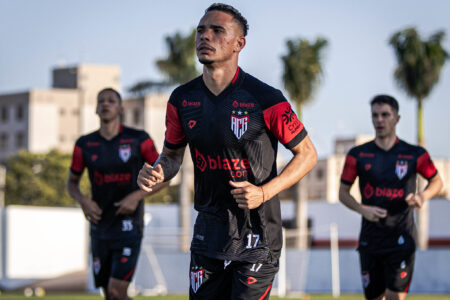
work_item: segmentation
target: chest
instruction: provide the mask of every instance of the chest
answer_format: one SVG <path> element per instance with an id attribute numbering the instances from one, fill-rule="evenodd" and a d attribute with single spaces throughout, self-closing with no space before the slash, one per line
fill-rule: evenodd
<path id="1" fill-rule="evenodd" d="M 396 152 L 390 152 L 386 153 L 378 152 L 372 153 L 360 152 L 358 159 L 358 173 L 363 180 L 373 182 L 381 182 L 393 184 L 407 181 L 416 174 L 416 167 L 417 161 L 413 155 L 407 155 Z"/>
<path id="2" fill-rule="evenodd" d="M 232 92 L 224 97 L 214 97 L 203 92 L 192 94 L 187 94 L 185 98 L 181 100 L 181 104 L 179 107 L 180 119 L 182 127 L 186 135 L 188 142 L 198 147 L 229 148 L 238 147 L 247 141 L 260 139 L 266 132 L 266 128 L 262 109 L 255 97 L 244 91 Z"/>
<path id="3" fill-rule="evenodd" d="M 94 170 L 101 173 L 115 172 L 128 169 L 141 162 L 139 144 L 135 138 L 123 137 L 125 138 L 116 138 L 110 141 L 104 140 L 87 142 L 83 150 L 83 159 L 87 168 L 88 168 L 90 172 Z"/>

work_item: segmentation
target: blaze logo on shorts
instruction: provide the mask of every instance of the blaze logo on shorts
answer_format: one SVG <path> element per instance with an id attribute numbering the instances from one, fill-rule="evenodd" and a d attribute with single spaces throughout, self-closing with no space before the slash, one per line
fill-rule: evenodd
<path id="1" fill-rule="evenodd" d="M 247 278 L 247 284 L 250 285 L 251 285 L 257 282 L 257 279 L 251 276 Z"/>
<path id="2" fill-rule="evenodd" d="M 199 289 L 203 282 L 203 278 L 205 273 L 204 268 L 195 266 L 192 269 L 190 272 L 190 281 L 192 290 L 196 293 L 198 289 Z"/>
<path id="3" fill-rule="evenodd" d="M 231 120 L 231 129 L 237 138 L 238 139 L 240 139 L 245 132 L 247 131 L 249 119 L 248 112 L 246 111 L 242 112 L 241 110 L 237 111 L 232 111 Z"/>
<path id="4" fill-rule="evenodd" d="M 119 156 L 122 160 L 123 162 L 127 162 L 129 159 L 131 155 L 131 146 L 130 144 L 126 144 L 124 145 L 120 145 L 119 150 Z"/>
<path id="5" fill-rule="evenodd" d="M 97 275 L 98 274 L 101 268 L 101 263 L 100 258 L 96 257 L 96 259 L 95 257 L 93 263 L 94 273 Z"/>
<path id="6" fill-rule="evenodd" d="M 404 271 L 402 273 L 401 271 L 400 278 L 403 279 L 406 277 L 407 277 L 408 273 Z"/>
<path id="7" fill-rule="evenodd" d="M 408 166 L 408 162 L 406 161 L 397 161 L 396 163 L 396 167 L 395 172 L 398 178 L 401 179 L 407 174 Z"/>
<path id="8" fill-rule="evenodd" d="M 364 271 L 361 275 L 363 287 L 366 288 L 367 288 L 370 283 L 370 277 L 369 273 L 365 272 Z"/>

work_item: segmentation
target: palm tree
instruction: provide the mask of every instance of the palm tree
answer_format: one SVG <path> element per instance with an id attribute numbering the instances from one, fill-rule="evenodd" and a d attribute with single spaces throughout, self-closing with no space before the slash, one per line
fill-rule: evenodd
<path id="1" fill-rule="evenodd" d="M 423 111 L 423 101 L 425 100 L 439 80 L 441 70 L 449 56 L 441 44 L 445 35 L 445 31 L 439 31 L 433 34 L 427 41 L 423 41 L 415 28 L 407 28 L 392 35 L 389 42 L 394 49 L 398 65 L 395 71 L 394 76 L 397 83 L 409 96 L 416 99 L 417 105 L 417 143 L 421 146 L 425 146 Z M 428 245 L 428 230 L 429 208 L 428 201 L 418 212 L 418 244 L 421 249 L 426 249 Z M 419 181 L 419 188 L 423 187 L 423 181 Z"/>
<path id="2" fill-rule="evenodd" d="M 302 110 L 302 105 L 311 100 L 313 95 L 320 83 L 320 78 L 323 73 L 322 62 L 322 54 L 323 50 L 328 44 L 327 40 L 323 38 L 317 38 L 315 42 L 311 44 L 308 40 L 300 39 L 288 40 L 286 44 L 288 52 L 282 59 L 284 67 L 283 80 L 285 88 L 289 94 L 291 99 L 295 102 L 299 119 L 301 120 Z M 307 195 L 305 182 L 305 178 L 295 185 L 295 192 L 294 199 L 296 203 L 296 226 L 299 232 L 299 237 L 297 245 L 300 249 L 307 249 Z"/>
<path id="3" fill-rule="evenodd" d="M 195 40 L 196 30 L 193 30 L 189 35 L 185 36 L 178 32 L 171 36 L 167 36 L 165 40 L 168 50 L 168 54 L 166 58 L 157 60 L 156 64 L 161 72 L 165 74 L 169 82 L 173 84 L 182 84 L 187 82 L 200 74 L 196 68 L 196 55 Z M 179 200 L 179 219 L 181 230 L 180 248 L 184 251 L 188 252 L 190 240 L 189 235 L 191 226 L 190 197 L 190 193 L 188 183 L 189 179 L 186 164 L 189 160 L 188 155 L 188 151 L 186 151 L 180 171 Z"/>
<path id="4" fill-rule="evenodd" d="M 416 99 L 417 103 L 417 143 L 423 147 L 425 143 L 423 129 L 423 103 L 434 87 L 438 83 L 442 67 L 449 56 L 447 52 L 442 47 L 441 43 L 445 36 L 445 31 L 438 31 L 431 36 L 427 42 L 422 40 L 415 28 L 407 28 L 392 35 L 390 43 L 394 49 L 398 65 L 394 74 L 395 79 L 399 86 L 410 96 Z"/>

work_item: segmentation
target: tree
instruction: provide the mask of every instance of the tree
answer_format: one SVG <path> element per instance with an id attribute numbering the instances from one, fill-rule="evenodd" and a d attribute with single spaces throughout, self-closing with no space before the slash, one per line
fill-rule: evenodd
<path id="1" fill-rule="evenodd" d="M 422 40 L 415 28 L 407 28 L 392 35 L 390 40 L 390 44 L 394 49 L 398 64 L 394 74 L 395 79 L 400 88 L 404 90 L 409 96 L 415 98 L 417 103 L 417 143 L 423 147 L 425 143 L 423 129 L 423 103 L 439 80 L 441 70 L 449 56 L 442 46 L 441 43 L 445 36 L 445 31 L 440 31 L 436 32 L 426 41 Z"/>
<path id="2" fill-rule="evenodd" d="M 311 43 L 307 40 L 301 39 L 289 40 L 286 42 L 287 50 L 287 54 L 282 57 L 284 69 L 283 76 L 283 80 L 285 88 L 296 105 L 298 117 L 301 120 L 303 104 L 312 100 L 313 95 L 320 83 L 320 78 L 323 73 L 322 62 L 322 54 L 324 49 L 328 43 L 326 39 L 318 37 L 314 43 Z M 294 198 L 296 205 L 296 224 L 299 234 L 297 245 L 300 249 L 307 249 L 307 234 L 308 230 L 307 213 L 307 196 L 305 178 L 294 186 Z"/>
<path id="3" fill-rule="evenodd" d="M 174 36 L 167 36 L 165 40 L 169 52 L 167 58 L 163 59 L 159 59 L 156 63 L 161 72 L 167 76 L 169 82 L 176 84 L 181 84 L 185 83 L 199 75 L 199 73 L 195 66 L 196 56 L 195 40 L 196 30 L 193 30 L 189 35 L 185 36 L 177 32 Z M 188 184 L 188 178 L 186 168 L 186 163 L 188 160 L 188 151 L 186 151 L 183 161 L 186 162 L 181 166 L 180 173 L 179 198 L 180 211 L 179 219 L 182 232 L 181 235 L 180 246 L 183 251 L 188 251 L 190 239 L 189 234 L 191 226 L 190 195 Z"/>
<path id="4" fill-rule="evenodd" d="M 77 204 L 66 192 L 66 182 L 69 170 L 71 158 L 70 154 L 62 154 L 55 149 L 46 154 L 36 154 L 23 151 L 9 158 L 6 163 L 6 173 L 5 204 L 51 206 L 73 206 Z M 86 175 L 80 184 L 83 192 L 89 194 L 89 183 Z"/>
<path id="5" fill-rule="evenodd" d="M 189 35 L 185 36 L 178 32 L 171 36 L 166 36 L 165 41 L 169 52 L 167 58 L 157 60 L 156 64 L 160 71 L 166 75 L 169 81 L 174 84 L 182 84 L 194 78 L 200 74 L 196 68 L 196 53 L 195 42 L 196 30 L 194 29 Z"/>
<path id="6" fill-rule="evenodd" d="M 415 98 L 417 105 L 417 143 L 421 146 L 425 146 L 423 111 L 423 103 L 439 80 L 441 70 L 449 56 L 441 44 L 445 36 L 445 31 L 438 31 L 432 35 L 427 41 L 423 41 L 415 28 L 407 28 L 392 35 L 389 42 L 394 49 L 398 65 L 394 73 L 394 77 L 399 87 L 405 91 L 410 97 Z M 428 228 L 429 208 L 428 203 L 426 203 L 418 212 L 418 244 L 421 249 L 426 249 L 428 242 Z M 423 182 L 419 180 L 419 188 L 423 187 Z"/>

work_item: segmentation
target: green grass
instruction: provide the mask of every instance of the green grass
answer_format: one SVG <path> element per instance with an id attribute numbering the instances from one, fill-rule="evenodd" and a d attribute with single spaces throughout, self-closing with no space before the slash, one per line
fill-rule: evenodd
<path id="1" fill-rule="evenodd" d="M 26 297 L 22 294 L 16 293 L 8 293 L 0 294 L 0 300 L 39 300 L 37 299 L 50 300 L 102 300 L 103 298 L 98 295 L 73 293 L 74 294 L 49 293 L 43 297 L 38 297 L 34 296 L 30 297 Z M 132 299 L 136 300 L 184 300 L 188 299 L 188 295 L 169 295 L 167 296 L 137 296 Z M 314 294 L 310 295 L 306 295 L 304 298 L 280 298 L 273 296 L 269 298 L 272 300 L 286 299 L 289 300 L 336 300 L 331 295 L 325 294 Z M 446 300 L 450 299 L 450 295 L 409 295 L 406 300 Z M 338 299 L 343 300 L 361 300 L 363 299 L 362 295 L 349 294 L 345 294 Z"/>

